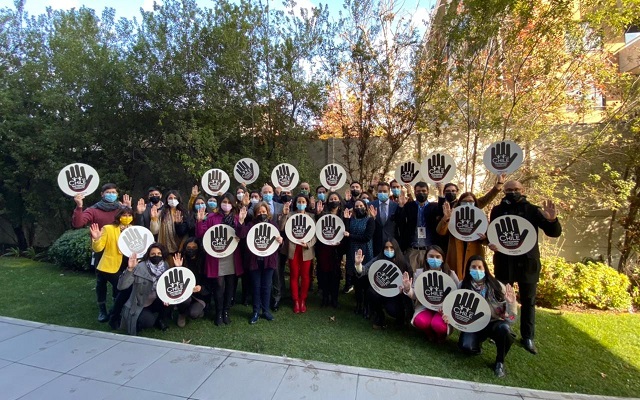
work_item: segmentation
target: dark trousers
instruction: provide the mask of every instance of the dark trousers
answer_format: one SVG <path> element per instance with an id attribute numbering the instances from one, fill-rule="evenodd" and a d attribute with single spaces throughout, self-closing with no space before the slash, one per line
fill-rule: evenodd
<path id="1" fill-rule="evenodd" d="M 518 283 L 521 307 L 520 320 L 520 332 L 523 339 L 534 339 L 535 333 L 535 306 L 537 287 L 537 283 L 522 283 Z"/>
<path id="2" fill-rule="evenodd" d="M 375 317 L 374 322 L 378 325 L 383 326 L 385 321 L 385 312 L 394 319 L 395 317 L 397 325 L 403 325 L 405 320 L 407 303 L 404 300 L 409 298 L 401 293 L 393 297 L 386 297 L 382 296 L 378 293 L 369 285 L 366 290 L 366 294 L 367 302 L 372 313 Z"/>
<path id="3" fill-rule="evenodd" d="M 106 303 L 107 287 L 107 283 L 110 283 L 112 287 L 112 297 L 115 304 L 115 300 L 118 294 L 118 290 L 117 287 L 120 274 L 119 272 L 115 273 L 106 273 L 96 269 L 96 292 L 97 300 L 98 304 L 102 304 Z"/>
<path id="4" fill-rule="evenodd" d="M 215 309 L 217 314 L 221 313 L 230 309 L 235 287 L 235 275 L 231 274 L 230 275 L 220 276 L 216 278 L 213 278 L 213 282 L 215 305 Z"/>
<path id="5" fill-rule="evenodd" d="M 146 329 L 153 327 L 158 319 L 164 319 L 169 313 L 169 308 L 164 306 L 163 302 L 157 297 L 152 304 L 144 308 L 141 312 L 138 318 L 137 323 L 137 332 L 139 333 L 141 330 Z"/>
<path id="6" fill-rule="evenodd" d="M 274 270 L 272 282 L 273 282 L 272 289 L 273 302 L 280 302 L 284 295 L 286 289 L 285 276 L 285 270 L 286 264 L 288 257 L 284 254 L 279 254 L 278 265 L 278 269 Z"/>
<path id="7" fill-rule="evenodd" d="M 205 307 L 204 302 L 200 302 L 196 300 L 193 295 L 183 302 L 177 305 L 178 312 L 182 315 L 188 315 L 191 319 L 195 319 L 200 317 L 203 312 Z"/>
<path id="8" fill-rule="evenodd" d="M 327 272 L 317 269 L 318 286 L 322 293 L 323 298 L 326 302 L 330 302 L 333 304 L 337 304 L 337 301 L 341 276 L 341 271 L 338 269 Z"/>
<path id="9" fill-rule="evenodd" d="M 274 269 L 264 268 L 264 261 L 258 261 L 258 269 L 251 271 L 252 284 L 253 288 L 253 312 L 256 313 L 264 312 L 269 310 L 269 304 L 271 293 L 273 275 L 274 275 Z"/>
<path id="10" fill-rule="evenodd" d="M 478 332 L 471 333 L 467 332 L 461 332 L 458 345 L 463 352 L 471 354 L 478 354 L 481 350 L 482 343 L 488 338 L 494 339 L 497 350 L 496 362 L 503 362 L 514 340 L 509 324 L 502 320 L 496 320 L 491 322 L 484 329 Z"/>

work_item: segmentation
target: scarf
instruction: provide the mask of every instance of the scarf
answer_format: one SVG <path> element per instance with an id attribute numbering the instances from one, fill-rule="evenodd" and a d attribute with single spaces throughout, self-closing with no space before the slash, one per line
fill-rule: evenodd
<path id="1" fill-rule="evenodd" d="M 159 232 L 158 237 L 158 241 L 166 246 L 168 251 L 173 254 L 178 251 L 178 246 L 176 242 L 176 233 L 171 210 L 170 210 L 165 214 L 165 218 L 161 218 Z"/>
<path id="2" fill-rule="evenodd" d="M 147 261 L 147 265 L 149 269 L 149 270 L 153 276 L 153 289 L 155 292 L 156 288 L 158 279 L 165 271 L 165 265 L 164 261 L 160 261 L 160 263 L 156 265 L 155 265 L 148 260 Z"/>
<path id="3" fill-rule="evenodd" d="M 230 212 L 226 215 L 222 214 L 223 216 L 223 223 L 226 225 L 233 227 L 235 227 L 235 218 L 233 213 L 231 212 Z"/>
<path id="4" fill-rule="evenodd" d="M 111 203 L 109 203 L 101 199 L 101 200 L 89 208 L 96 208 L 102 211 L 108 212 L 112 211 L 117 210 L 124 207 L 119 201 L 115 201 Z"/>
<path id="5" fill-rule="evenodd" d="M 504 319 L 506 312 L 506 301 L 499 301 L 497 300 L 493 289 L 487 285 L 486 286 L 484 278 L 481 282 L 476 283 L 472 278 L 471 283 L 473 290 L 483 296 L 487 301 L 492 311 L 492 318 L 500 318 Z"/>

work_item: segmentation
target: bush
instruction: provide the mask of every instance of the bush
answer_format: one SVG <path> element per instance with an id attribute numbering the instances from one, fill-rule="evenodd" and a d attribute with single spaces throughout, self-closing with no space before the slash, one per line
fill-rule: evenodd
<path id="1" fill-rule="evenodd" d="M 605 264 L 593 262 L 581 263 L 569 263 L 561 257 L 542 258 L 542 268 L 537 297 L 539 305 L 554 308 L 563 305 L 578 305 L 600 309 L 627 310 L 631 307 L 630 282 L 628 277 Z"/>
<path id="2" fill-rule="evenodd" d="M 69 230 L 59 237 L 48 250 L 49 257 L 57 264 L 65 268 L 80 270 L 89 270 L 91 257 L 91 244 L 88 227 L 84 229 Z"/>

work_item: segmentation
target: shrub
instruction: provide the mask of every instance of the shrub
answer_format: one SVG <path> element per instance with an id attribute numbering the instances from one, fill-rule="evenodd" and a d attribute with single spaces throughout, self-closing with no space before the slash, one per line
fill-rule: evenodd
<path id="1" fill-rule="evenodd" d="M 597 262 L 577 263 L 569 263 L 561 257 L 542 258 L 542 268 L 540 280 L 538 287 L 538 301 L 540 305 L 554 308 L 563 305 L 579 305 L 601 309 L 627 310 L 631 307 L 630 282 L 628 277 L 605 264 Z"/>
<path id="2" fill-rule="evenodd" d="M 58 238 L 48 250 L 49 257 L 57 264 L 65 268 L 80 270 L 90 270 L 91 248 L 90 237 L 88 231 L 88 227 L 84 229 L 72 230 L 67 231 Z"/>

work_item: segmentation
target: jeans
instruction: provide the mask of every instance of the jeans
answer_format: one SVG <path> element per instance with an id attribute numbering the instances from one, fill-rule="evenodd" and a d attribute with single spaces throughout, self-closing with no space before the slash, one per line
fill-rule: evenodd
<path id="1" fill-rule="evenodd" d="M 258 268 L 251 271 L 252 284 L 253 290 L 253 312 L 256 313 L 265 312 L 269 310 L 269 304 L 271 293 L 273 274 L 274 276 L 274 269 L 264 268 L 264 261 L 258 261 Z"/>

